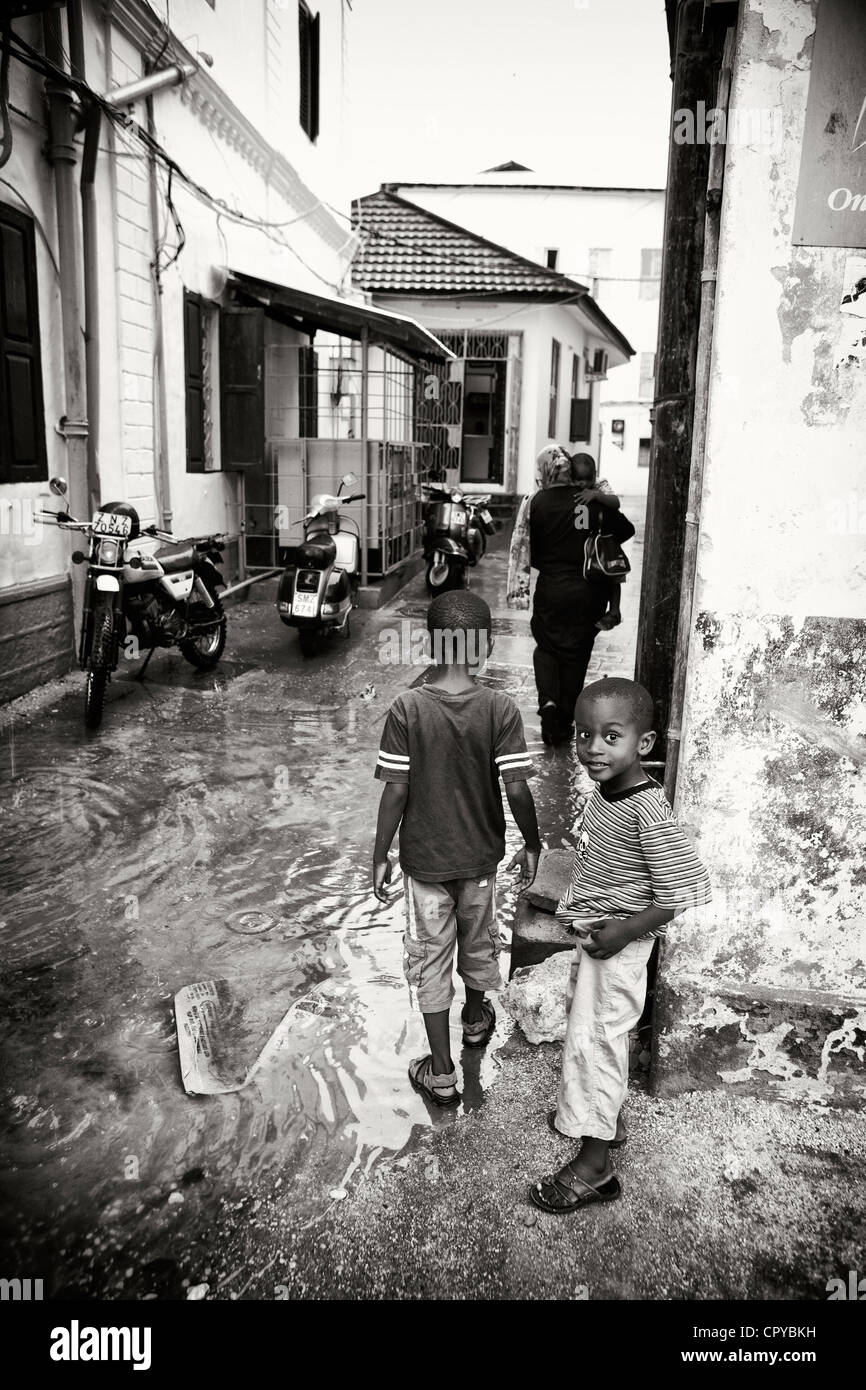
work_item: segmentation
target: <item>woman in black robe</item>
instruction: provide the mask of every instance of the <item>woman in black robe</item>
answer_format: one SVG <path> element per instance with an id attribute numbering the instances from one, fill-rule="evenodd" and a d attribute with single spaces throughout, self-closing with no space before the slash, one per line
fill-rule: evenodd
<path id="1" fill-rule="evenodd" d="M 620 542 L 635 534 L 632 526 L 613 506 L 605 506 L 597 499 L 605 493 L 593 490 L 588 501 L 585 484 L 574 483 L 571 458 L 560 446 L 549 446 L 537 456 L 538 491 L 522 501 L 516 521 L 511 546 L 506 600 L 509 607 L 529 608 L 529 568 L 538 570 L 530 629 L 536 643 L 533 658 L 543 741 L 553 745 L 572 738 L 574 707 L 583 686 L 597 632 L 608 603 L 608 585 L 583 579 L 586 536 L 595 532 L 613 533 Z"/>

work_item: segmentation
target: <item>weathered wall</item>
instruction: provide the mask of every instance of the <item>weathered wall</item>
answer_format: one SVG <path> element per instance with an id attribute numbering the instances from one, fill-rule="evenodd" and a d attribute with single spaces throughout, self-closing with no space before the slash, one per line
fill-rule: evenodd
<path id="1" fill-rule="evenodd" d="M 863 1097 L 866 1032 L 866 867 L 866 681 L 862 657 L 866 649 L 866 510 L 855 501 L 866 498 L 866 366 L 835 366 L 852 322 L 839 312 L 846 250 L 792 247 L 791 239 L 816 8 L 809 0 L 743 0 L 731 105 L 779 112 L 775 140 L 727 146 L 704 492 L 700 524 L 695 630 L 692 637 L 677 808 L 711 872 L 716 900 L 697 920 L 682 919 L 663 962 L 656 1079 L 661 1089 L 716 1084 Z"/>

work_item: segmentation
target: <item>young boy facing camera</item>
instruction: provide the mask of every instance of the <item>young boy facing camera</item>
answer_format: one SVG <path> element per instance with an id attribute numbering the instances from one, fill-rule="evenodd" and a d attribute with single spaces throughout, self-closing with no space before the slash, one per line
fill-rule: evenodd
<path id="1" fill-rule="evenodd" d="M 643 687 L 629 680 L 610 677 L 584 688 L 577 702 L 575 716 L 577 756 L 595 785 L 579 826 L 570 884 L 556 911 L 582 939 L 576 949 L 569 987 L 569 1010 L 557 1106 L 547 1119 L 556 1132 L 582 1141 L 577 1154 L 556 1173 L 533 1185 L 530 1200 L 544 1211 L 563 1215 L 595 1202 L 615 1200 L 622 1189 L 610 1165 L 609 1151 L 626 1141 L 620 1113 L 628 1088 L 629 1031 L 639 1022 L 646 998 L 647 965 L 656 937 L 663 936 L 668 923 L 685 909 L 710 902 L 709 876 L 676 821 L 662 788 L 645 774 L 640 763 L 654 745 L 652 698 Z"/>

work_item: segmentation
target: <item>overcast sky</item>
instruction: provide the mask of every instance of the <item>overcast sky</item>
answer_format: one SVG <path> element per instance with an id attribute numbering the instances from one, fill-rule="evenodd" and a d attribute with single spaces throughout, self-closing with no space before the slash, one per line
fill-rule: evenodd
<path id="1" fill-rule="evenodd" d="M 664 186 L 670 102 L 669 55 L 663 0 L 517 0 L 352 0 L 348 17 L 348 55 L 353 197 L 372 191 L 383 181 L 463 181 L 488 167 L 513 159 L 537 171 L 540 181 L 613 186 Z"/>

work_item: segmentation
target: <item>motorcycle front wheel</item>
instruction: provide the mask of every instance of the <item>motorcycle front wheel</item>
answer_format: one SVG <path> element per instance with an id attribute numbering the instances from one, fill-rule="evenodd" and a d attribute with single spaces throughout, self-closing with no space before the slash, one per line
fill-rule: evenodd
<path id="1" fill-rule="evenodd" d="M 446 562 L 439 564 L 432 560 L 426 570 L 426 582 L 428 593 L 433 597 L 449 590 L 467 588 L 466 568 L 464 565 L 452 565 Z"/>
<path id="2" fill-rule="evenodd" d="M 470 548 L 477 562 L 484 556 L 487 548 L 487 536 L 482 526 L 471 528 L 469 535 L 469 542 Z"/>
<path id="3" fill-rule="evenodd" d="M 94 618 L 93 638 L 86 678 L 84 715 L 86 728 L 94 730 L 100 726 L 103 717 L 105 692 L 109 676 L 113 630 L 113 612 L 109 609 L 97 613 Z"/>
<path id="4" fill-rule="evenodd" d="M 212 668 L 219 660 L 224 650 L 226 639 L 226 617 L 219 598 L 214 595 L 213 622 L 194 635 L 178 640 L 178 647 L 184 658 L 197 669 L 204 670 Z"/>

